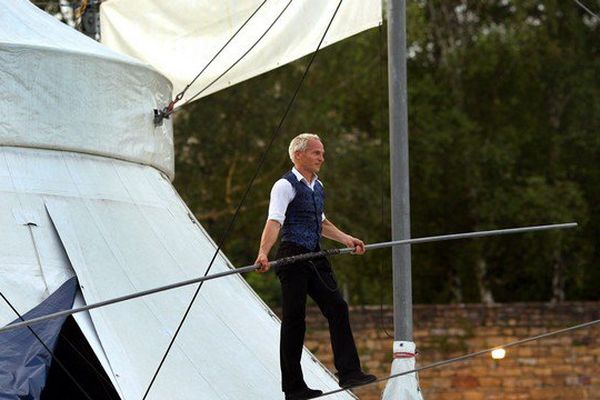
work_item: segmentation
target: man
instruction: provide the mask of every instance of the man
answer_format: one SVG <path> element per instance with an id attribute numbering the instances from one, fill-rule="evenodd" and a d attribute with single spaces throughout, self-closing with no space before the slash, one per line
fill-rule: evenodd
<path id="1" fill-rule="evenodd" d="M 282 387 L 286 400 L 308 399 L 320 396 L 323 391 L 310 389 L 304 380 L 300 364 L 305 333 L 305 310 L 307 293 L 315 301 L 328 321 L 335 364 L 340 386 L 347 387 L 375 381 L 376 377 L 362 372 L 350 326 L 348 308 L 339 291 L 330 264 L 325 257 L 277 268 L 276 272 L 281 284 L 282 294 L 282 318 L 280 344 L 280 363 L 282 378 Z M 318 135 L 305 133 L 297 136 L 290 143 L 289 152 L 294 168 L 275 183 L 271 192 L 268 218 L 262 234 L 258 256 L 255 263 L 261 265 L 259 272 L 266 272 L 269 268 L 268 254 L 282 231 L 282 240 L 275 258 L 280 258 L 320 250 L 319 242 L 322 236 L 337 241 L 350 248 L 355 248 L 356 255 L 366 252 L 362 241 L 343 232 L 324 216 L 324 189 L 316 175 L 324 161 L 324 147 Z"/>

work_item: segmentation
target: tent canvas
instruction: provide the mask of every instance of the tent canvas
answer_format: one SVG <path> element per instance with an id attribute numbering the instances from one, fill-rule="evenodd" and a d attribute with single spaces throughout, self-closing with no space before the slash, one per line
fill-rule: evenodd
<path id="1" fill-rule="evenodd" d="M 279 0 L 224 0 L 220 1 L 204 0 L 191 1 L 183 0 L 108 0 L 101 3 L 100 14 L 102 31 L 101 40 L 110 48 L 150 64 L 171 80 L 176 95 L 200 72 L 227 42 L 222 51 L 191 86 L 179 105 L 202 91 L 195 99 L 203 97 L 284 65 L 310 53 L 314 52 L 332 16 L 339 5 L 339 9 L 323 41 L 321 49 L 365 30 L 379 25 L 382 21 L 381 0 L 335 0 L 303 1 Z M 215 81 L 224 71 L 228 71 L 222 78 Z M 239 58 L 239 63 L 229 69 Z M 241 27 L 240 34 L 234 34 Z"/>
<path id="2" fill-rule="evenodd" d="M 168 123 L 154 127 L 151 110 L 170 98 L 171 86 L 167 80 L 150 67 L 109 50 L 53 19 L 24 0 L 0 0 L 0 107 L 7 112 L 0 128 L 0 249 L 0 290 L 22 315 L 42 303 L 70 279 L 77 275 L 81 300 L 88 303 L 202 274 L 217 247 L 180 198 L 169 181 L 173 174 L 172 126 Z M 278 361 L 279 321 L 240 276 L 207 283 L 148 398 L 171 398 L 260 399 L 281 397 Z M 76 320 L 122 399 L 140 399 L 165 346 L 189 302 L 191 287 L 81 314 Z M 337 388 L 336 379 L 305 350 L 303 364 L 308 383 L 329 390 Z M 0 327 L 17 319 L 8 305 L 0 301 Z M 232 268 L 225 255 L 219 254 L 213 270 L 217 271 Z M 6 396 L 17 396 L 10 387 L 0 382 Z M 341 393 L 331 398 L 352 398 L 351 394 Z M 0 349 L 0 370 L 4 360 Z"/>

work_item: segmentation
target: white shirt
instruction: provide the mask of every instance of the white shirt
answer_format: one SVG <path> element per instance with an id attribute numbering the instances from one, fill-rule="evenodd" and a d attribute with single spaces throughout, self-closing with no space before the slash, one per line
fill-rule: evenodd
<path id="1" fill-rule="evenodd" d="M 287 208 L 291 201 L 295 198 L 296 192 L 291 183 L 287 179 L 281 178 L 273 186 L 270 196 L 270 202 L 269 206 L 268 219 L 276 221 L 283 225 Z M 314 191 L 314 186 L 317 181 L 322 185 L 317 176 L 315 175 L 311 182 L 307 181 L 298 170 L 294 167 L 292 171 L 296 178 Z M 322 217 L 322 221 L 325 220 L 325 215 L 323 212 Z"/>

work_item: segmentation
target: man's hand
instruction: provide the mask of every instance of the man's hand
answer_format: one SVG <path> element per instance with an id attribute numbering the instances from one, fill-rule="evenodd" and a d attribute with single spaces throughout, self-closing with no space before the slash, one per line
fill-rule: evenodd
<path id="1" fill-rule="evenodd" d="M 327 238 L 331 239 L 343 244 L 348 248 L 354 248 L 353 254 L 357 254 L 361 255 L 365 253 L 365 246 L 362 240 L 351 236 L 342 231 L 338 228 L 329 220 L 325 219 L 322 224 L 322 235 Z"/>
<path id="2" fill-rule="evenodd" d="M 267 255 L 261 252 L 262 253 L 259 253 L 257 258 L 255 262 L 255 264 L 260 264 L 260 268 L 256 272 L 263 273 L 267 272 L 270 268 L 269 260 L 268 259 Z"/>
<path id="3" fill-rule="evenodd" d="M 255 264 L 260 264 L 260 268 L 256 272 L 262 273 L 267 272 L 270 268 L 268 257 L 269 252 L 277 239 L 281 226 L 280 222 L 273 220 L 267 220 L 261 237 L 261 243 L 258 251 L 258 255 Z"/>
<path id="4" fill-rule="evenodd" d="M 348 235 L 346 239 L 345 239 L 343 243 L 349 248 L 354 248 L 353 254 L 357 254 L 361 255 L 365 253 L 365 246 L 363 241 L 357 238 Z"/>

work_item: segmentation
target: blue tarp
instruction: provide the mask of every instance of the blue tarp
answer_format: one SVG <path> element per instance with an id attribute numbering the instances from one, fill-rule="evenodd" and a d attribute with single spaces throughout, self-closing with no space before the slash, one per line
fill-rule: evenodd
<path id="1" fill-rule="evenodd" d="M 26 326 L 12 331 L 0 333 L 0 400 L 38 400 L 46 381 L 47 372 L 52 361 L 52 357 L 40 342 Z M 77 279 L 74 277 L 67 281 L 44 301 L 24 315 L 23 319 L 29 319 L 55 312 L 73 308 L 72 307 L 77 287 Z M 65 317 L 46 321 L 33 325 L 32 328 L 49 349 L 54 351 Z M 17 318 L 14 322 L 21 321 Z"/>

